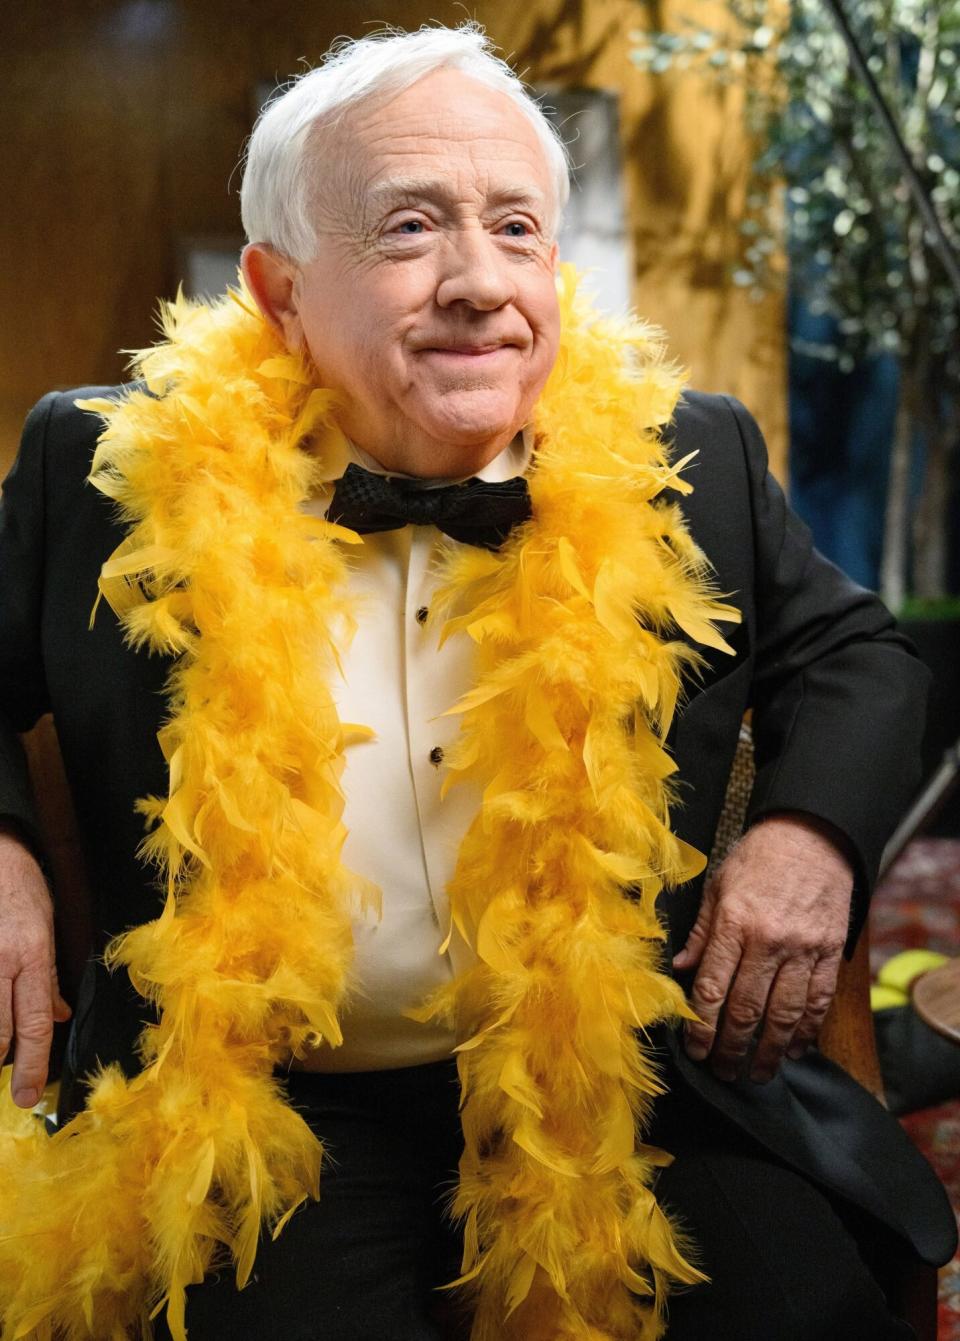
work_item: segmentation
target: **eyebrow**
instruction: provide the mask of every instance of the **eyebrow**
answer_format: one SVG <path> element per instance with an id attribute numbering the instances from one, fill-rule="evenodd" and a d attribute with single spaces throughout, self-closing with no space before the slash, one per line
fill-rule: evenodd
<path id="1" fill-rule="evenodd" d="M 370 202 L 375 206 L 386 208 L 422 201 L 447 205 L 455 204 L 457 198 L 447 182 L 441 178 L 393 178 L 374 185 L 370 191 Z M 539 191 L 532 191 L 526 186 L 508 186 L 492 191 L 489 201 L 495 205 L 506 205 L 533 210 L 544 210 L 548 204 L 545 198 Z"/>

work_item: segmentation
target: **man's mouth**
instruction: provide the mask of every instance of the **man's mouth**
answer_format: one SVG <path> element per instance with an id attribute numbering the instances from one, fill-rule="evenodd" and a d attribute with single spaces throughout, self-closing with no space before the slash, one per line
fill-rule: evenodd
<path id="1" fill-rule="evenodd" d="M 464 360 L 481 360 L 491 358 L 515 349 L 514 345 L 500 342 L 480 345 L 465 345 L 457 344 L 428 346 L 418 351 L 424 354 Z"/>

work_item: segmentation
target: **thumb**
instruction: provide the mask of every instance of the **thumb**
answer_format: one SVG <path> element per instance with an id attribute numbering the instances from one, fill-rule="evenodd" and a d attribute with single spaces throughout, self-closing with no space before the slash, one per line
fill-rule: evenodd
<path id="1" fill-rule="evenodd" d="M 72 1017 L 72 1010 L 70 1006 L 63 998 L 60 992 L 57 971 L 54 966 L 51 973 L 51 994 L 53 1019 L 59 1023 L 64 1023 Z"/>
<path id="2" fill-rule="evenodd" d="M 695 967 L 699 964 L 708 941 L 717 895 L 717 883 L 712 879 L 704 892 L 697 918 L 684 946 L 673 958 L 673 965 L 676 969 L 685 970 Z"/>

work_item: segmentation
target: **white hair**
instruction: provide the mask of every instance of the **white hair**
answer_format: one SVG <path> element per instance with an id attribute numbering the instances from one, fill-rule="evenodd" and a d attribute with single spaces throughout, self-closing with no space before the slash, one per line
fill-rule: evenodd
<path id="1" fill-rule="evenodd" d="M 346 109 L 371 98 L 396 95 L 429 73 L 450 67 L 511 98 L 536 130 L 556 185 L 556 226 L 569 194 L 567 151 L 557 131 L 511 68 L 494 54 L 494 47 L 479 24 L 470 21 L 454 29 L 436 26 L 409 33 L 391 27 L 357 40 L 343 39 L 333 46 L 319 66 L 296 78 L 261 111 L 248 145 L 241 194 L 242 221 L 248 241 L 270 244 L 301 265 L 316 257 L 317 237 L 311 219 L 312 156 L 317 150 L 310 142 L 313 127 L 334 125 Z"/>

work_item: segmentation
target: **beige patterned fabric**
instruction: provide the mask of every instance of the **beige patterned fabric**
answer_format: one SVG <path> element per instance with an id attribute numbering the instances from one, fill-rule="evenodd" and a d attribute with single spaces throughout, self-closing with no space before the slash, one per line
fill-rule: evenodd
<path id="1" fill-rule="evenodd" d="M 742 834 L 747 809 L 754 782 L 755 772 L 752 731 L 745 721 L 741 726 L 738 743 L 731 768 L 724 804 L 716 830 L 713 848 L 710 855 L 706 876 L 708 881 Z"/>

